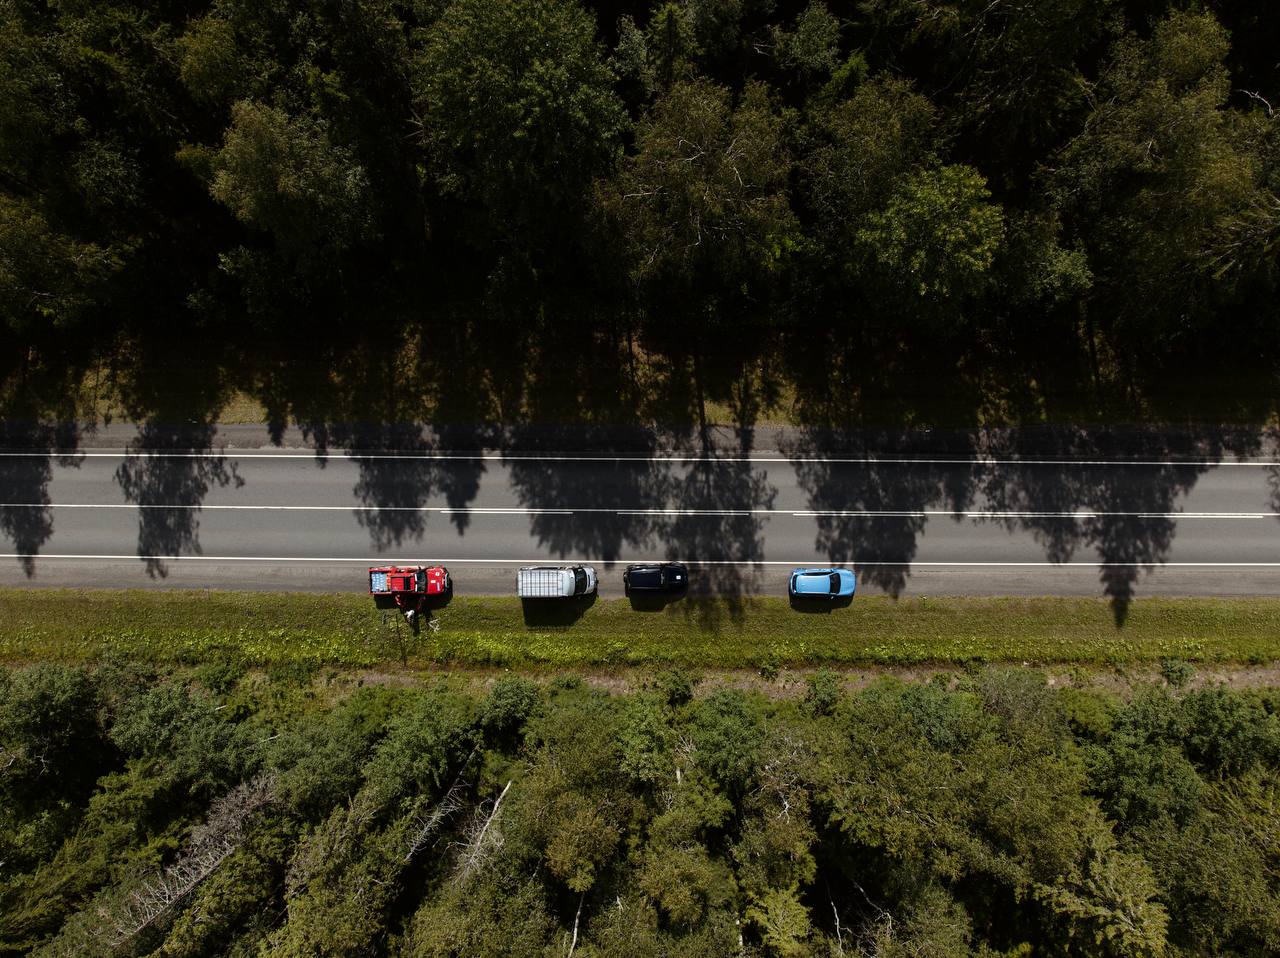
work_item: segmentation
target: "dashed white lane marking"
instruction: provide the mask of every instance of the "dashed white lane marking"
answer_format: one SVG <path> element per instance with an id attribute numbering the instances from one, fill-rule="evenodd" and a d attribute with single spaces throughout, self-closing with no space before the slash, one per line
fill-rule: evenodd
<path id="1" fill-rule="evenodd" d="M 664 455 L 660 456 L 578 455 L 425 452 L 420 453 L 376 452 L 316 452 L 308 449 L 292 452 L 217 449 L 184 451 L 164 450 L 77 450 L 69 452 L 0 451 L 0 458 L 70 458 L 227 459 L 240 461 L 254 459 L 371 461 L 378 460 L 490 462 L 505 463 L 534 462 L 666 463 L 715 465 L 751 463 L 980 466 L 984 467 L 1051 466 L 1102 467 L 1119 466 L 1162 467 L 1275 467 L 1280 464 L 1274 459 L 1244 457 L 1226 460 L 1200 459 L 1013 459 L 940 457 L 918 458 L 911 457 L 717 456 Z"/>
<path id="2" fill-rule="evenodd" d="M 730 560 L 627 558 L 604 559 L 535 557 L 522 559 L 377 557 L 287 557 L 180 555 L 60 554 L 0 554 L 0 559 L 119 560 L 147 560 L 209 562 L 335 563 L 424 565 L 429 564 L 528 565 L 619 564 L 673 561 L 696 566 L 812 566 L 825 560 L 811 558 L 795 560 Z M 857 559 L 839 563 L 832 563 L 833 567 L 905 567 L 954 568 L 971 567 L 994 568 L 1051 568 L 1067 570 L 1091 570 L 1106 568 L 1280 568 L 1280 562 L 1103 562 L 997 561 L 894 561 Z"/>
<path id="3" fill-rule="evenodd" d="M 626 516 L 787 516 L 803 518 L 892 518 L 1023 519 L 1058 518 L 1080 520 L 1104 518 L 1250 520 L 1280 519 L 1280 512 L 1189 512 L 1111 511 L 950 510 L 942 509 L 903 510 L 798 510 L 759 508 L 747 509 L 616 509 L 592 507 L 580 508 L 492 507 L 276 505 L 220 504 L 46 503 L 0 503 L 0 509 L 150 509 L 207 511 L 352 512 L 401 512 L 452 515 L 538 516 L 545 515 L 603 514 Z"/>

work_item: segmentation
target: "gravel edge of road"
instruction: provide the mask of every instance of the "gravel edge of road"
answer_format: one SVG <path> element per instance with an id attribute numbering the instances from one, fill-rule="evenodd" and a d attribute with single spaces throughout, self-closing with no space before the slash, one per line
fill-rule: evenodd
<path id="1" fill-rule="evenodd" d="M 603 453 L 637 457 L 657 454 L 730 455 L 778 453 L 784 455 L 855 453 L 879 455 L 973 457 L 1003 454 L 1030 457 L 1038 455 L 1123 460 L 1157 457 L 1171 461 L 1232 456 L 1259 456 L 1280 460 L 1280 429 L 1268 424 L 1131 424 L 1072 426 L 1035 424 L 1021 427 L 957 429 L 912 428 L 832 430 L 768 424 L 744 429 L 730 425 L 711 425 L 703 432 L 689 425 L 676 427 L 597 424 L 531 425 L 332 423 L 306 429 L 293 424 L 277 431 L 266 425 L 181 423 L 136 425 L 131 423 L 53 425 L 0 421 L 0 450 L 69 452 L 80 449 L 334 450 L 356 455 L 362 452 L 456 452 Z"/>

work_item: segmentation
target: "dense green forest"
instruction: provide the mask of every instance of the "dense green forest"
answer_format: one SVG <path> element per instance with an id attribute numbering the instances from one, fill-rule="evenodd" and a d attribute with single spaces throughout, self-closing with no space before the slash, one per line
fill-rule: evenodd
<path id="1" fill-rule="evenodd" d="M 667 672 L 624 694 L 590 687 L 579 678 L 405 681 L 368 685 L 352 676 L 250 672 L 216 660 L 184 674 L 156 675 L 119 663 L 86 669 L 42 665 L 0 674 L 0 954 L 60 955 L 639 956 L 1257 956 L 1280 953 L 1280 697 L 1275 690 L 1185 689 L 1188 667 L 1170 662 L 1165 683 L 1108 693 L 1101 685 L 1055 686 L 1034 670 L 973 671 L 913 685 L 887 679 L 852 693 L 829 671 L 811 675 L 804 696 L 776 698 Z"/>
<path id="2" fill-rule="evenodd" d="M 1272 410 L 1279 347 L 1280 17 L 1264 3 L 1156 0 L 681 0 L 291 0 L 287 3 L 0 0 L 0 406 L 11 421 L 83 418 L 86 382 L 135 420 L 208 424 L 237 393 L 255 397 L 276 427 L 296 420 L 324 440 L 337 422 L 699 421 L 712 401 L 746 426 L 782 395 L 794 420 L 821 426 L 1187 418 L 1262 421 Z"/>

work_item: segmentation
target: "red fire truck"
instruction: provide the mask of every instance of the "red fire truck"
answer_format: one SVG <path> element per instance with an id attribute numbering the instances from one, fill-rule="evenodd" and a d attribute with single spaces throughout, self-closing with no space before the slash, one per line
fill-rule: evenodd
<path id="1" fill-rule="evenodd" d="M 452 589 L 452 582 L 448 570 L 442 566 L 422 566 L 404 567 L 390 566 L 369 569 L 369 593 L 376 597 L 389 597 L 397 607 L 411 617 L 421 610 L 425 598 L 448 594 Z"/>

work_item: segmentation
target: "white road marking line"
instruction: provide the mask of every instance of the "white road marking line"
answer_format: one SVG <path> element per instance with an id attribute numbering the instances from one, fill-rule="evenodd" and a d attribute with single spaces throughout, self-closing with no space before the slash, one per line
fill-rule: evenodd
<path id="1" fill-rule="evenodd" d="M 749 463 L 890 465 L 997 466 L 1055 466 L 1100 467 L 1121 466 L 1162 467 L 1280 467 L 1276 459 L 1240 458 L 1227 460 L 1191 459 L 1144 460 L 1072 459 L 915 458 L 907 457 L 788 457 L 784 456 L 704 457 L 681 455 L 660 456 L 503 454 L 499 453 L 400 453 L 316 452 L 308 450 L 293 452 L 262 452 L 250 450 L 219 449 L 206 451 L 116 450 L 77 450 L 68 453 L 0 451 L 0 458 L 103 458 L 200 459 L 219 458 L 239 460 L 259 459 L 336 460 L 366 461 L 373 460 L 515 462 L 675 463 L 690 464 L 732 464 Z"/>
<path id="2" fill-rule="evenodd" d="M 624 510 L 594 507 L 583 508 L 371 506 L 203 504 L 59 503 L 0 503 L 0 509 L 153 509 L 207 511 L 400 512 L 452 515 L 477 515 L 520 516 L 594 514 L 629 516 L 786 516 L 800 518 L 849 517 L 888 518 L 1023 519 L 1058 518 L 1081 520 L 1104 518 L 1253 520 L 1280 519 L 1280 512 L 1185 512 L 1095 511 L 965 510 L 959 511 L 940 509 L 906 510 L 798 510 L 761 508 L 738 510 L 648 509 Z"/>
<path id="3" fill-rule="evenodd" d="M 0 554 L 0 559 L 121 560 L 148 560 L 209 562 L 350 563 L 373 565 L 477 564 L 482 565 L 597 564 L 608 565 L 673 561 L 696 566 L 772 566 L 811 567 L 826 560 L 812 558 L 799 560 L 723 560 L 618 558 L 614 559 L 591 559 L 540 557 L 522 559 L 374 557 L 272 557 L 181 555 L 69 554 Z M 979 561 L 909 561 L 854 560 L 829 564 L 833 567 L 869 567 L 952 568 L 971 567 L 994 568 L 1051 568 L 1069 570 L 1110 568 L 1280 568 L 1280 562 L 1123 562 Z"/>

